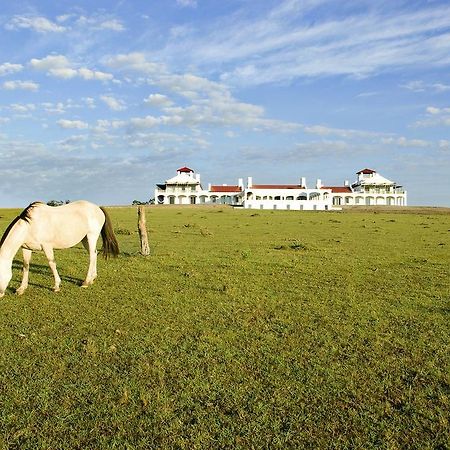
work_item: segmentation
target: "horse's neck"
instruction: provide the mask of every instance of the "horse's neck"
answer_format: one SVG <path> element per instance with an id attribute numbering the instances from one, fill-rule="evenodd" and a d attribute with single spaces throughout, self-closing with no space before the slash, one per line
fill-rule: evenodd
<path id="1" fill-rule="evenodd" d="M 26 239 L 28 232 L 29 224 L 23 220 L 19 220 L 11 229 L 8 234 L 3 243 L 0 249 L 0 259 L 7 260 L 12 260 L 19 249 L 24 243 Z"/>

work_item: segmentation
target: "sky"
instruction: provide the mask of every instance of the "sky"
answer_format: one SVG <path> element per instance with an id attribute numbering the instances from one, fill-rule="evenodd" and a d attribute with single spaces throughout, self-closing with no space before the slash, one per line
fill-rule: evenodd
<path id="1" fill-rule="evenodd" d="M 450 2 L 446 0 L 180 0 L 12 1 L 0 0 L 0 207 L 24 207 L 33 201 L 86 199 L 104 205 L 129 204 L 134 200 L 148 201 L 154 194 L 155 185 L 173 177 L 179 167 L 188 166 L 201 175 L 202 184 L 237 184 L 238 178 L 253 177 L 253 183 L 299 183 L 302 176 L 311 188 L 319 177 L 324 185 L 343 185 L 344 180 L 355 181 L 357 171 L 369 167 L 406 188 L 410 205 L 450 206 Z"/>

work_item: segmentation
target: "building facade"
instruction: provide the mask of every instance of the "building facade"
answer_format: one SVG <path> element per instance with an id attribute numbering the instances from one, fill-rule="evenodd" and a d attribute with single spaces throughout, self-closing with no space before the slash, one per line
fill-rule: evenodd
<path id="1" fill-rule="evenodd" d="M 183 167 L 177 170 L 177 175 L 162 184 L 157 184 L 155 191 L 155 203 L 161 205 L 173 204 L 177 205 L 200 204 L 225 204 L 252 209 L 309 210 L 334 210 L 353 205 L 366 206 L 378 205 L 382 206 L 407 206 L 407 192 L 396 183 L 385 178 L 372 169 L 364 169 L 358 172 L 356 182 L 350 185 L 346 180 L 342 186 L 325 186 L 319 178 L 313 186 L 308 187 L 305 178 L 301 178 L 299 184 L 253 184 L 253 177 L 248 177 L 246 186 L 241 178 L 236 185 L 213 185 L 209 184 L 207 189 L 203 189 L 200 180 L 200 175 L 187 167 Z"/>

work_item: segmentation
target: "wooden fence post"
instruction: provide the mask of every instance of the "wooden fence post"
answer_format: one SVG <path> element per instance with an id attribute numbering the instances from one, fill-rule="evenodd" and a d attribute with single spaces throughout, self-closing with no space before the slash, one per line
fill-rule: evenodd
<path id="1" fill-rule="evenodd" d="M 145 208 L 143 205 L 138 205 L 138 227 L 139 235 L 140 239 L 141 251 L 140 251 L 143 256 L 147 256 L 150 255 L 150 250 L 148 241 L 148 237 L 146 225 Z"/>

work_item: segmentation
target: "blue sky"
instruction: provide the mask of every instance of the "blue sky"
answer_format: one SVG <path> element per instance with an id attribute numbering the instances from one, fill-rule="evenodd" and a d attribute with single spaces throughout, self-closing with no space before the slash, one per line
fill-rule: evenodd
<path id="1" fill-rule="evenodd" d="M 0 206 L 25 206 L 33 200 L 88 199 L 101 204 L 129 204 L 133 199 L 146 200 L 153 196 L 154 184 L 174 176 L 176 168 L 187 165 L 202 175 L 202 182 L 237 184 L 237 179 L 252 176 L 257 183 L 296 183 L 304 175 L 311 186 L 320 177 L 325 185 L 342 185 L 345 179 L 354 180 L 356 171 L 368 167 L 406 187 L 411 205 L 450 206 L 450 5 L 449 1 L 319 0 L 189 0 L 35 1 L 3 2 L 0 15 Z"/>

